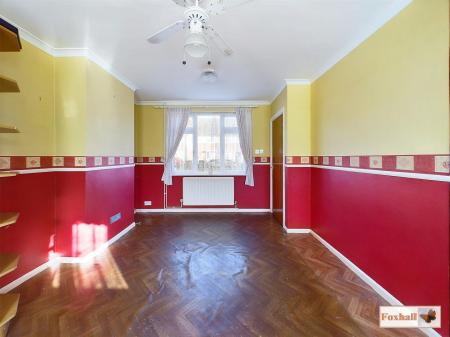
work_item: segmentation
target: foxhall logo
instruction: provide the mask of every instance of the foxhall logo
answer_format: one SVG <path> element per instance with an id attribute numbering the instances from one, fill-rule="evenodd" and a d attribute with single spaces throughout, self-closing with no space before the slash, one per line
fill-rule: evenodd
<path id="1" fill-rule="evenodd" d="M 437 317 L 436 311 L 432 309 L 431 308 L 428 312 L 421 314 L 420 313 L 420 318 L 421 318 L 427 322 L 427 323 L 431 323 L 432 321 L 436 320 L 436 315 Z"/>
<path id="2" fill-rule="evenodd" d="M 380 327 L 385 328 L 441 328 L 441 306 L 380 306 L 380 314 L 379 318 L 380 322 Z"/>

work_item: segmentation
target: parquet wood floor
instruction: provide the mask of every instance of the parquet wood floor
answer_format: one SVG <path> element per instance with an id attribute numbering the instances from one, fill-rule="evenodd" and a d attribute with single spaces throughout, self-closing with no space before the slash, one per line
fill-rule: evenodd
<path id="1" fill-rule="evenodd" d="M 216 214 L 138 215 L 139 225 L 89 265 L 61 265 L 43 272 L 15 290 L 22 295 L 17 317 L 11 323 L 8 337 L 151 337 L 262 337 L 417 336 L 423 336 L 419 330 L 387 330 L 378 328 L 378 306 L 386 303 L 309 234 L 285 234 L 270 215 Z"/>

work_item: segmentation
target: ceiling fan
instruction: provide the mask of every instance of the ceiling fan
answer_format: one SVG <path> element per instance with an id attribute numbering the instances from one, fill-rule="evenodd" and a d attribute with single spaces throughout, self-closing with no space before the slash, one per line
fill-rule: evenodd
<path id="1" fill-rule="evenodd" d="M 250 2 L 255 0 L 171 0 L 178 5 L 187 8 L 184 13 L 184 19 L 176 22 L 164 28 L 148 38 L 147 41 L 153 44 L 158 44 L 163 42 L 178 32 L 186 29 L 188 32 L 184 47 L 187 54 L 195 58 L 203 58 L 209 51 L 209 47 L 208 40 L 212 42 L 216 45 L 218 49 L 222 51 L 224 55 L 229 56 L 234 52 L 221 36 L 208 21 L 210 15 L 218 15 L 224 12 L 228 9 L 234 7 Z"/>

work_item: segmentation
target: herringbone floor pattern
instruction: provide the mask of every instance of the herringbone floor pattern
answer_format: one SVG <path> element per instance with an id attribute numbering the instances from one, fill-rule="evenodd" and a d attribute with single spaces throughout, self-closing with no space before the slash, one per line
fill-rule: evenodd
<path id="1" fill-rule="evenodd" d="M 11 323 L 9 337 L 131 337 L 137 336 L 186 337 L 270 337 L 409 336 L 423 336 L 418 330 L 387 330 L 378 328 L 378 306 L 386 303 L 309 234 L 284 235 L 281 229 L 269 215 L 206 214 L 141 216 L 138 220 L 141 224 L 118 242 L 100 258 L 90 265 L 64 265 L 44 272 L 17 288 L 22 297 L 18 315 Z"/>

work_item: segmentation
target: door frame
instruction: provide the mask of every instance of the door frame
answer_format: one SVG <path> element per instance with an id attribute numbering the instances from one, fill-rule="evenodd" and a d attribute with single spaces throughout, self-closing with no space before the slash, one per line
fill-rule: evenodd
<path id="1" fill-rule="evenodd" d="M 283 201 L 283 219 L 282 224 L 283 228 L 286 228 L 285 223 L 286 210 L 285 199 L 286 201 L 285 194 L 285 169 L 286 139 L 286 128 L 285 109 L 283 105 L 278 112 L 271 117 L 270 122 L 270 209 L 273 214 L 273 147 L 272 143 L 273 139 L 273 123 L 278 117 L 283 116 L 283 133 L 282 137 L 283 143 L 283 183 L 282 181 L 283 187 L 282 199 Z"/>

